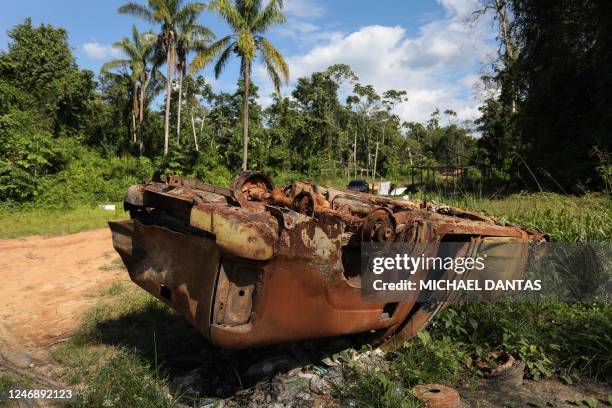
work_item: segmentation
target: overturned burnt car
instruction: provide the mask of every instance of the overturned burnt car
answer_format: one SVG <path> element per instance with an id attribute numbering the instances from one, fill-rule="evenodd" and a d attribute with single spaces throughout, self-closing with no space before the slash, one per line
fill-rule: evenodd
<path id="1" fill-rule="evenodd" d="M 543 239 L 541 235 L 510 225 L 499 225 L 493 218 L 451 207 L 378 196 L 298 181 L 282 189 L 276 188 L 268 177 L 258 172 L 243 172 L 233 180 L 229 188 L 204 183 L 200 181 L 167 175 L 162 182 L 151 182 L 129 187 L 123 207 L 130 212 L 131 220 L 109 223 L 113 234 L 113 244 L 126 265 L 132 281 L 180 313 L 212 343 L 225 348 L 244 348 L 284 342 L 360 333 L 371 343 L 392 347 L 422 329 L 446 303 L 442 302 L 429 303 L 410 301 L 390 303 L 364 300 L 361 293 L 360 264 L 360 247 L 363 242 L 429 242 L 458 241 L 471 245 L 488 240 L 506 240 L 524 242 Z M 520 261 L 509 270 L 509 274 L 521 274 L 524 264 Z"/>

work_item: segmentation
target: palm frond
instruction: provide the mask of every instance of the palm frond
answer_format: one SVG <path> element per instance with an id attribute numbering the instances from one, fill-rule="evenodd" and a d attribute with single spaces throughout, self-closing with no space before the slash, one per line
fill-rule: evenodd
<path id="1" fill-rule="evenodd" d="M 122 40 L 113 44 L 113 48 L 114 48 L 120 51 L 131 59 L 134 60 L 141 58 L 141 54 L 140 50 L 136 44 L 127 38 L 123 38 Z"/>
<path id="2" fill-rule="evenodd" d="M 229 45 L 223 52 L 219 57 L 214 67 L 214 70 L 215 78 L 218 78 L 223 70 L 229 59 L 233 50 L 233 45 Z"/>
<path id="3" fill-rule="evenodd" d="M 283 8 L 283 0 L 270 0 L 264 8 L 256 17 L 251 25 L 251 30 L 255 33 L 263 33 L 272 26 L 276 24 L 281 24 L 287 22 L 282 10 Z"/>
<path id="4" fill-rule="evenodd" d="M 198 24 L 190 27 L 190 30 L 193 36 L 198 38 L 198 40 L 203 41 L 212 41 L 216 36 L 213 31 L 208 28 Z"/>
<path id="5" fill-rule="evenodd" d="M 246 27 L 246 22 L 234 5 L 228 0 L 213 0 L 210 4 L 210 9 L 218 13 L 230 26 L 235 33 Z"/>
<path id="6" fill-rule="evenodd" d="M 109 72 L 114 69 L 119 68 L 127 68 L 130 64 L 130 60 L 124 59 L 115 59 L 117 60 L 113 60 L 109 61 L 102 65 L 101 70 L 103 72 Z"/>
<path id="7" fill-rule="evenodd" d="M 142 47 L 141 38 L 142 38 L 136 26 L 134 25 L 132 25 L 132 40 L 137 48 L 141 48 Z"/>
<path id="8" fill-rule="evenodd" d="M 196 3 L 190 3 L 186 5 L 178 11 L 174 17 L 174 25 L 180 25 L 185 22 L 189 22 L 193 23 L 198 18 L 201 13 L 206 7 L 205 3 Z"/>
<path id="9" fill-rule="evenodd" d="M 153 9 L 152 16 L 155 22 L 161 22 L 172 25 L 173 23 L 173 14 L 172 10 L 175 6 L 174 1 L 162 0 L 149 0 L 149 3 L 152 9 Z"/>
<path id="10" fill-rule="evenodd" d="M 156 69 L 163 65 L 166 61 L 166 51 L 159 41 L 156 41 L 153 45 L 153 49 L 150 56 L 151 62 L 153 65 L 155 69 Z"/>
<path id="11" fill-rule="evenodd" d="M 216 42 L 210 45 L 206 50 L 198 52 L 196 56 L 192 62 L 190 66 L 190 71 L 194 72 L 203 68 L 213 61 L 217 56 L 223 53 L 225 49 L 229 46 L 232 41 L 233 36 L 227 36 L 224 37 Z"/>
<path id="12" fill-rule="evenodd" d="M 276 74 L 280 76 L 286 84 L 288 82 L 290 73 L 289 72 L 289 67 L 281 53 L 266 39 L 262 37 L 257 37 L 257 43 L 259 47 L 262 57 L 266 65 L 272 67 Z"/>
<path id="13" fill-rule="evenodd" d="M 271 80 L 272 80 L 276 92 L 280 97 L 280 91 L 281 85 L 282 85 L 280 76 L 278 74 L 276 67 L 272 65 L 272 63 L 267 59 L 262 57 L 262 61 Z"/>
<path id="14" fill-rule="evenodd" d="M 118 8 L 118 13 L 131 15 L 145 20 L 152 23 L 155 22 L 152 12 L 145 6 L 132 2 L 128 2 Z"/>
<path id="15" fill-rule="evenodd" d="M 201 52 L 205 52 L 208 48 L 210 43 L 209 41 L 195 40 L 191 42 L 190 47 L 190 51 L 193 51 L 197 53 Z"/>

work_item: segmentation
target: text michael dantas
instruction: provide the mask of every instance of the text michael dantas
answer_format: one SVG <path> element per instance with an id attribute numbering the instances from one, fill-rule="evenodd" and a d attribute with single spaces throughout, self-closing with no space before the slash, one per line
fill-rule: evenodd
<path id="1" fill-rule="evenodd" d="M 395 256 L 377 257 L 371 258 L 371 272 L 375 275 L 381 275 L 386 272 L 394 271 L 398 272 L 391 281 L 382 279 L 373 279 L 372 288 L 376 291 L 541 291 L 541 281 L 516 279 L 510 280 L 496 279 L 469 279 L 462 279 L 461 274 L 474 270 L 486 273 L 486 255 L 474 257 L 433 257 L 422 254 L 418 256 L 413 256 L 406 254 L 396 254 Z M 412 281 L 410 278 L 419 271 L 435 271 L 450 271 L 459 276 L 455 276 L 451 273 L 446 275 L 445 279 L 430 279 L 427 273 L 418 275 L 423 277 Z M 407 278 L 400 279 L 403 275 Z"/>

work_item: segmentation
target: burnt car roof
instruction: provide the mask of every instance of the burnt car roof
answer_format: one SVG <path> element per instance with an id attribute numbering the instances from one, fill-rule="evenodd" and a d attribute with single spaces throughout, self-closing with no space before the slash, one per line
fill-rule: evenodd
<path id="1" fill-rule="evenodd" d="M 374 344 L 394 345 L 413 335 L 430 321 L 444 303 L 424 304 L 408 301 L 392 304 L 362 299 L 359 263 L 361 242 L 439 242 L 449 237 L 468 237 L 467 245 L 487 237 L 509 237 L 524 242 L 545 240 L 543 235 L 511 225 L 501 225 L 495 218 L 469 211 L 428 201 L 418 202 L 363 193 L 300 181 L 281 188 L 275 187 L 270 177 L 257 172 L 242 172 L 227 188 L 167 174 L 163 182 L 150 182 L 129 187 L 123 207 L 130 212 L 130 220 L 110 223 L 114 246 L 121 256 L 134 282 L 179 312 L 210 341 L 222 347 L 241 348 L 284 342 L 349 334 L 363 334 Z"/>

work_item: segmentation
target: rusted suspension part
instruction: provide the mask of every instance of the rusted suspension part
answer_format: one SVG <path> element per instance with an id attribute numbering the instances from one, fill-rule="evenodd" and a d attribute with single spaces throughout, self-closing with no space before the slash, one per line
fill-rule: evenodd
<path id="1" fill-rule="evenodd" d="M 367 217 L 362 226 L 362 242 L 394 242 L 396 235 L 396 224 L 392 211 L 384 207 L 380 207 L 373 210 Z"/>
<path id="2" fill-rule="evenodd" d="M 244 195 L 244 199 L 248 201 L 265 201 L 270 197 L 270 193 L 275 189 L 272 181 L 269 177 L 262 173 L 254 171 L 244 171 L 234 178 L 230 184 L 230 188 L 234 191 L 234 195 L 240 200 Z"/>
<path id="3" fill-rule="evenodd" d="M 313 196 L 310 192 L 302 191 L 294 197 L 292 205 L 293 209 L 297 212 L 311 217 L 314 216 L 315 210 L 315 200 Z"/>

